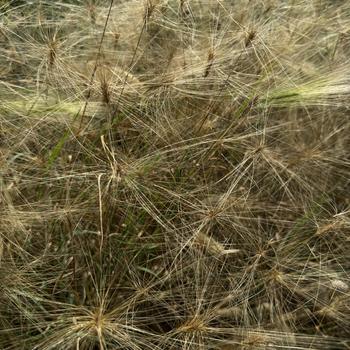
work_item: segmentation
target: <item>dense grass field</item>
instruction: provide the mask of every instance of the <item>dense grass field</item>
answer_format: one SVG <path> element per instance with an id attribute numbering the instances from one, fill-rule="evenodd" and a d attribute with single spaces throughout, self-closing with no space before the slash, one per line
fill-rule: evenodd
<path id="1" fill-rule="evenodd" d="M 309 349 L 350 350 L 350 2 L 346 0 L 45 0 L 1 1 L 0 6 L 0 349 L 5 350 L 222 350 Z"/>

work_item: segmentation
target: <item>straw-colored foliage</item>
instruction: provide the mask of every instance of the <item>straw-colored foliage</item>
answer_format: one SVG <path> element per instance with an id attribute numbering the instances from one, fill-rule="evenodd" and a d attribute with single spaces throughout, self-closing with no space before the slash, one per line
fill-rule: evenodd
<path id="1" fill-rule="evenodd" d="M 98 349 L 161 350 L 350 349 L 350 2 L 346 0 L 44 0 L 2 1 L 0 10 L 0 350 L 91 350 Z"/>

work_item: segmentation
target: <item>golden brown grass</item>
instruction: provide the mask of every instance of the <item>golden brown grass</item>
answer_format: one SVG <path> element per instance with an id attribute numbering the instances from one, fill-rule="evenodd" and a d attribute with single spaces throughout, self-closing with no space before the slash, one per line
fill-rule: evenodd
<path id="1" fill-rule="evenodd" d="M 126 0 L 56 1 L 0 1 L 0 349 L 70 350 L 119 349 L 137 350 L 350 349 L 350 327 L 350 204 L 349 39 L 350 22 L 348 1 L 306 0 Z"/>

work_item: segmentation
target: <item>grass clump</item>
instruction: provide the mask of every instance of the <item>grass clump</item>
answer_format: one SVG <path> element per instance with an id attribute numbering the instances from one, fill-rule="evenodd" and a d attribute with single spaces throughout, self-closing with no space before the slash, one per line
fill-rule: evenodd
<path id="1" fill-rule="evenodd" d="M 347 1 L 170 0 L 68 1 L 0 1 L 0 308 L 0 348 L 6 350 L 123 349 L 138 350 L 221 349 L 350 349 L 350 264 L 350 199 L 349 44 L 350 7 Z"/>

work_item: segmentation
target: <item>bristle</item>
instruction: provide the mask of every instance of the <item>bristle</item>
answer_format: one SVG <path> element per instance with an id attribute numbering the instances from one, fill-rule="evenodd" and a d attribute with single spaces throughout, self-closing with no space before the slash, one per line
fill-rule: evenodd
<path id="1" fill-rule="evenodd" d="M 16 0 L 0 2 L 0 349 L 9 350 L 206 350 L 349 349 L 350 327 L 350 156 L 350 99 L 350 2 L 345 0 L 71 0 L 34 1 Z"/>

